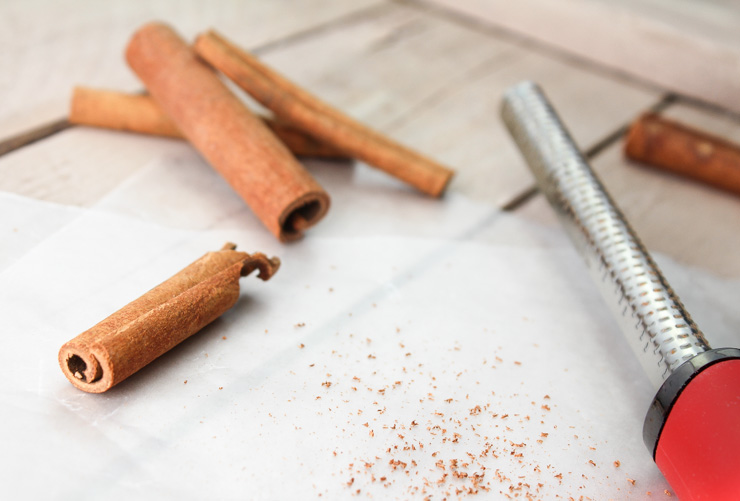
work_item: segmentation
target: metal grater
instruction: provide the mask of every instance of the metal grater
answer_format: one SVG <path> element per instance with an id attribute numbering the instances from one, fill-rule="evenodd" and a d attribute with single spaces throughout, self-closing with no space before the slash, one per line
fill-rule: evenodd
<path id="1" fill-rule="evenodd" d="M 619 322 L 630 345 L 657 390 L 663 382 L 682 363 L 710 348 L 702 333 L 695 324 L 645 248 L 591 169 L 556 114 L 535 84 L 526 82 L 512 89 L 505 95 L 502 113 L 505 122 L 535 175 L 539 186 L 556 212 L 585 261 L 592 276 Z"/>
<path id="2" fill-rule="evenodd" d="M 658 393 L 648 410 L 643 429 L 643 438 L 658 466 L 681 499 L 737 499 L 740 494 L 740 403 L 740 350 L 733 348 L 712 349 L 621 212 L 611 199 L 538 86 L 531 82 L 524 82 L 505 92 L 501 116 L 535 176 L 540 189 L 554 209 L 586 263 L 591 275 L 611 309 L 632 349 Z"/>

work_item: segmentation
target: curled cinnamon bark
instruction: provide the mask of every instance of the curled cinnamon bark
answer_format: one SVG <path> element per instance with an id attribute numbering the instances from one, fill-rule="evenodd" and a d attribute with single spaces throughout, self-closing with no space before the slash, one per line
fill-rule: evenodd
<path id="1" fill-rule="evenodd" d="M 276 117 L 300 129 L 326 144 L 333 146 L 408 183 L 423 192 L 436 197 L 441 195 L 453 175 L 454 171 L 399 144 L 363 125 L 318 99 L 266 66 L 250 54 L 234 45 L 215 32 L 211 31 L 199 36 L 194 45 L 195 51 L 210 64 L 227 76 L 264 106 L 271 110 Z"/>
<path id="2" fill-rule="evenodd" d="M 329 207 L 329 196 L 266 126 L 244 106 L 171 28 L 161 23 L 150 23 L 139 29 L 130 40 L 126 53 L 128 63 L 141 79 L 158 106 L 168 115 L 183 134 L 244 199 L 267 228 L 283 242 L 301 238 L 304 229 L 313 225 L 323 218 Z"/>
<path id="3" fill-rule="evenodd" d="M 70 109 L 69 119 L 70 123 L 167 137 L 180 138 L 184 137 L 177 127 L 157 105 L 150 96 L 81 87 L 76 87 L 73 92 Z M 324 144 L 295 128 L 260 115 L 261 120 L 290 151 L 297 156 L 329 158 L 334 159 L 348 159 L 346 154 L 330 146 Z"/>
<path id="4" fill-rule="evenodd" d="M 92 393 L 104 392 L 136 372 L 217 318 L 236 303 L 239 296 L 239 279 L 257 269 L 262 280 L 267 280 L 279 269 L 280 261 L 276 257 L 268 258 L 262 253 L 251 254 L 235 251 L 235 244 L 226 244 L 222 250 L 208 253 L 150 291 L 62 346 L 59 353 L 59 361 L 62 371 L 72 384 L 81 390 Z"/>
<path id="5" fill-rule="evenodd" d="M 624 151 L 627 158 L 644 164 L 662 169 L 709 184 L 713 186 L 740 195 L 740 146 L 652 113 L 648 113 L 638 118 L 631 126 L 624 145 Z"/>

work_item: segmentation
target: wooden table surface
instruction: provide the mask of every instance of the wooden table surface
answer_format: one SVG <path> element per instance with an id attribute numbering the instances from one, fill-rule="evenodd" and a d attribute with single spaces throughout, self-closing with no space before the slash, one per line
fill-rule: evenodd
<path id="1" fill-rule="evenodd" d="M 740 278 L 740 260 L 732 250 L 740 241 L 737 223 L 740 212 L 740 199 L 663 173 L 648 171 L 624 161 L 620 152 L 622 130 L 639 112 L 664 104 L 666 114 L 732 139 L 740 139 L 740 121 L 730 113 L 673 95 L 669 101 L 667 91 L 587 62 L 535 40 L 494 27 L 482 14 L 479 18 L 425 2 L 370 0 L 313 0 L 309 2 L 248 2 L 223 5 L 200 2 L 103 3 L 77 0 L 72 5 L 41 2 L 13 2 L 3 5 L 0 68 L 0 145 L 18 148 L 0 156 L 0 189 L 37 199 L 85 207 L 92 205 L 159 154 L 157 141 L 63 125 L 73 85 L 80 85 L 133 91 L 142 88 L 121 56 L 129 36 L 137 26 L 150 19 L 165 19 L 188 37 L 211 25 L 251 50 L 292 79 L 353 116 L 458 170 L 450 191 L 502 207 L 538 221 L 557 224 L 540 195 L 519 200 L 533 189 L 533 180 L 498 118 L 501 91 L 522 79 L 532 79 L 541 84 L 612 193 L 650 249 L 724 277 Z M 33 142 L 49 130 L 63 129 Z"/>
<path id="2" fill-rule="evenodd" d="M 621 151 L 624 129 L 639 113 L 659 107 L 666 115 L 740 142 L 740 119 L 733 113 L 640 78 L 585 60 L 536 38 L 502 28 L 487 15 L 483 1 L 332 0 L 221 2 L 154 0 L 148 2 L 73 0 L 65 3 L 31 0 L 4 2 L 0 12 L 0 191 L 73 207 L 90 208 L 163 154 L 160 139 L 69 125 L 64 121 L 74 85 L 133 91 L 143 88 L 122 59 L 127 40 L 138 26 L 153 19 L 165 20 L 188 38 L 212 26 L 302 86 L 361 121 L 458 170 L 448 192 L 516 214 L 525 219 L 558 228 L 558 224 L 499 118 L 500 97 L 506 88 L 527 78 L 541 84 L 609 190 L 650 250 L 722 278 L 740 279 L 740 256 L 733 249 L 740 248 L 740 198 L 664 173 L 645 169 L 624 160 Z"/>

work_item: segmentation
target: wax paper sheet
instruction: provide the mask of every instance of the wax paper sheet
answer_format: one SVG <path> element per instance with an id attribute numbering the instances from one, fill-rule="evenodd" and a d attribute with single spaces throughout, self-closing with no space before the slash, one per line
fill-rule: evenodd
<path id="1" fill-rule="evenodd" d="M 8 223 L 0 228 L 4 247 L 16 249 L 0 262 L 0 314 L 3 318 L 2 365 L 2 486 L 9 497 L 57 499 L 237 499 L 462 498 L 479 495 L 492 498 L 661 499 L 668 488 L 641 441 L 642 420 L 654 392 L 573 249 L 558 228 L 541 227 L 452 193 L 440 201 L 428 199 L 365 167 L 342 163 L 311 163 L 311 170 L 334 197 L 329 215 L 300 242 L 284 246 L 275 241 L 231 190 L 198 157 L 184 150 L 151 163 L 90 210 L 69 209 L 1 193 L 0 205 Z M 269 283 L 246 277 L 239 302 L 218 320 L 106 394 L 86 394 L 68 384 L 57 364 L 57 350 L 66 342 L 210 250 L 230 240 L 242 249 L 280 256 L 284 265 Z M 739 283 L 720 279 L 657 256 L 661 266 L 714 346 L 740 345 Z"/>
<path id="2" fill-rule="evenodd" d="M 0 220 L 0 234 L 2 241 L 0 248 L 0 271 L 5 269 L 32 248 L 51 234 L 82 213 L 81 209 L 56 204 L 37 201 L 9 193 L 2 193 L 2 216 Z"/>

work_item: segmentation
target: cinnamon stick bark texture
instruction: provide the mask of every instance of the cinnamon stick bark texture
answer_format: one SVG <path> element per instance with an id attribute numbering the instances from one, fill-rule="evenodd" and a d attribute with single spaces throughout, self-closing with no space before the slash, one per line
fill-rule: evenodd
<path id="1" fill-rule="evenodd" d="M 234 244 L 226 244 L 222 250 L 208 253 L 166 281 L 62 346 L 59 353 L 59 362 L 62 370 L 71 383 L 81 390 L 92 393 L 104 392 L 136 372 L 217 318 L 236 303 L 239 296 L 239 279 L 258 268 L 261 280 L 267 280 L 279 269 L 280 261 L 276 258 L 268 258 L 260 253 L 252 254 L 236 251 Z"/>
<path id="2" fill-rule="evenodd" d="M 261 117 L 265 124 L 288 148 L 294 154 L 298 156 L 322 158 L 328 159 L 349 161 L 351 158 L 346 152 L 328 144 L 322 142 L 314 137 L 291 125 L 280 120 L 266 117 Z"/>
<path id="3" fill-rule="evenodd" d="M 70 123 L 175 138 L 185 138 L 172 121 L 157 105 L 150 96 L 81 87 L 76 87 L 73 92 L 70 109 L 69 119 Z M 266 117 L 258 116 L 276 136 L 296 156 L 315 157 L 348 160 L 347 155 L 333 147 L 326 145 L 295 128 Z"/>
<path id="4" fill-rule="evenodd" d="M 661 117 L 656 114 L 651 113 L 640 116 L 631 126 L 624 145 L 625 156 L 629 159 L 691 178 L 736 194 L 740 194 L 740 147 L 720 138 Z"/>
<path id="5" fill-rule="evenodd" d="M 126 60 L 144 83 L 158 106 L 168 115 L 183 134 L 244 199 L 267 228 L 283 242 L 301 238 L 303 230 L 317 223 L 325 214 L 329 206 L 329 196 L 266 126 L 220 81 L 214 72 L 198 59 L 192 50 L 168 25 L 152 23 L 142 27 L 133 36 L 126 50 Z"/>
<path id="6" fill-rule="evenodd" d="M 321 141 L 337 148 L 408 183 L 423 192 L 436 197 L 442 194 L 453 175 L 454 171 L 403 146 L 374 131 L 330 106 L 286 79 L 260 62 L 255 57 L 239 48 L 214 31 L 198 36 L 194 46 L 196 52 L 211 65 L 223 73 L 263 105 L 272 111 L 276 117 L 297 127 Z"/>

